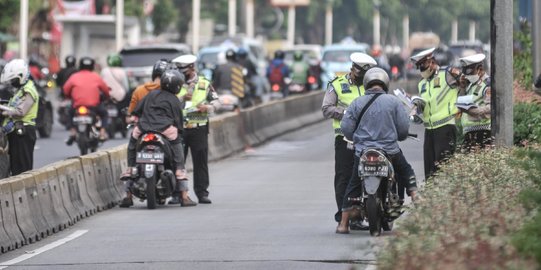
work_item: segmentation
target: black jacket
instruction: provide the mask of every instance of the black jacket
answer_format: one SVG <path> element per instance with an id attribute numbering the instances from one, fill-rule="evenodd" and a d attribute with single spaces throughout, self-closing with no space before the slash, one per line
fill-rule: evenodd
<path id="1" fill-rule="evenodd" d="M 160 90 L 150 91 L 137 106 L 132 113 L 133 114 L 139 117 L 138 126 L 142 132 L 153 131 L 162 132 L 172 125 L 178 128 L 180 134 L 183 126 L 182 104 L 180 101 L 175 95 L 169 92 Z"/>

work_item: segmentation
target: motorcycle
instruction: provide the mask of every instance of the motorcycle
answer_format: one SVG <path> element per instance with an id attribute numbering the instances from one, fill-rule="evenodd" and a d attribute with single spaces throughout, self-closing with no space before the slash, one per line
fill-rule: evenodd
<path id="1" fill-rule="evenodd" d="M 155 209 L 157 204 L 164 205 L 167 198 L 171 196 L 173 192 L 176 180 L 173 170 L 173 156 L 171 148 L 167 139 L 159 133 L 155 132 L 147 132 L 142 135 L 137 142 L 136 167 L 137 172 L 132 175 L 140 175 L 134 182 L 133 186 L 130 187 L 130 191 L 133 195 L 142 200 L 147 200 L 147 209 Z"/>
<path id="2" fill-rule="evenodd" d="M 109 100 L 106 102 L 105 107 L 108 113 L 108 125 L 106 129 L 110 139 L 114 139 L 116 132 L 120 132 L 123 139 L 127 137 L 127 127 L 125 110 L 120 110 L 116 104 Z"/>
<path id="3" fill-rule="evenodd" d="M 70 116 L 69 111 L 72 106 L 71 101 L 70 99 L 64 99 L 60 101 L 60 102 L 57 109 L 58 119 L 59 123 L 63 125 L 67 131 L 68 130 L 69 130 L 70 121 L 69 120 Z"/>
<path id="4" fill-rule="evenodd" d="M 386 153 L 382 149 L 370 148 L 362 153 L 359 161 L 358 172 L 363 184 L 363 194 L 359 198 L 347 198 L 355 202 L 359 202 L 359 204 L 353 206 L 355 212 L 359 213 L 358 217 L 362 220 L 366 218 L 368 221 L 370 234 L 373 236 L 379 236 L 382 230 L 387 231 L 391 231 L 393 227 L 393 221 L 402 214 L 402 206 L 403 202 L 400 198 L 399 194 L 403 191 L 404 187 L 398 184 L 396 180 L 392 164 Z M 415 137 L 415 134 L 409 135 Z"/>
<path id="5" fill-rule="evenodd" d="M 240 107 L 240 102 L 239 98 L 232 93 L 232 91 L 228 90 L 220 90 L 218 94 L 218 99 L 221 105 L 220 108 L 220 112 L 231 112 L 235 110 Z"/>
<path id="6" fill-rule="evenodd" d="M 80 150 L 81 155 L 86 155 L 90 149 L 90 152 L 95 152 L 99 145 L 99 138 L 101 125 L 101 121 L 96 115 L 94 111 L 85 106 L 80 106 L 76 108 L 75 113 L 73 117 L 73 123 L 77 131 L 76 140 L 78 146 Z"/>
<path id="7" fill-rule="evenodd" d="M 9 157 L 9 147 L 7 135 L 2 132 L 0 132 L 0 179 L 9 177 L 10 170 Z M 4 105 L 8 103 L 8 100 L 0 99 L 0 105 Z M 0 114 L 0 124 L 4 122 L 4 117 Z"/>

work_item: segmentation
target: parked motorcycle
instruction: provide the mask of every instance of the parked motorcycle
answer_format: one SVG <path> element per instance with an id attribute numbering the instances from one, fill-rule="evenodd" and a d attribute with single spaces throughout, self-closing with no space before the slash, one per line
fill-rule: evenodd
<path id="1" fill-rule="evenodd" d="M 85 106 L 81 106 L 76 108 L 75 113 L 73 119 L 73 123 L 77 131 L 76 140 L 78 146 L 80 150 L 81 155 L 86 155 L 90 149 L 90 152 L 95 152 L 99 145 L 99 139 L 101 124 L 101 120 L 97 117 L 96 112 Z"/>
<path id="2" fill-rule="evenodd" d="M 166 199 L 172 195 L 176 181 L 175 176 L 173 171 L 174 165 L 173 157 L 171 147 L 168 140 L 162 135 L 156 132 L 149 132 L 142 134 L 137 143 L 136 166 L 137 173 L 133 174 L 140 176 L 134 181 L 134 185 L 130 189 L 131 193 L 138 198 L 142 200 L 147 200 L 147 209 L 155 209 L 157 204 L 161 205 L 165 204 Z"/>

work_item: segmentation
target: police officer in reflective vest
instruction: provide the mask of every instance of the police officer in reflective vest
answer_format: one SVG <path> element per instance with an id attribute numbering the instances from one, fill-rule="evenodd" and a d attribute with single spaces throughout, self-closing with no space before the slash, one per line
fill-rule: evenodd
<path id="1" fill-rule="evenodd" d="M 28 65 L 23 59 L 13 59 L 3 68 L 0 78 L 0 83 L 10 84 L 12 88 L 8 88 L 14 94 L 10 99 L 8 105 L 0 107 L 0 112 L 4 120 L 1 124 L 0 132 L 7 134 L 9 145 L 10 171 L 12 176 L 16 175 L 33 169 L 33 155 L 36 138 L 36 120 L 38 111 L 39 95 L 32 80 L 29 79 L 30 73 Z"/>
<path id="2" fill-rule="evenodd" d="M 458 93 L 458 89 L 448 85 L 446 76 L 450 76 L 447 71 L 441 70 L 433 55 L 435 48 L 424 50 L 411 57 L 412 61 L 421 72 L 422 78 L 418 85 L 418 89 L 421 99 L 417 99 L 413 102 L 422 112 L 425 129 L 425 133 L 423 149 L 424 155 L 424 170 L 426 179 L 430 177 L 437 169 L 437 164 L 450 155 L 454 153 L 456 145 L 457 129 L 456 130 L 455 120 L 458 110 L 455 105 Z"/>
<path id="3" fill-rule="evenodd" d="M 477 54 L 462 58 L 460 60 L 462 68 L 462 73 L 469 84 L 464 93 L 473 104 L 468 110 L 462 110 L 461 122 L 464 136 L 464 146 L 469 150 L 473 147 L 478 147 L 482 148 L 492 143 L 491 130 L 491 116 L 490 93 L 491 89 L 490 84 L 490 77 L 485 73 L 483 62 L 485 59 L 485 54 Z"/>
<path id="4" fill-rule="evenodd" d="M 196 75 L 195 68 L 196 56 L 189 54 L 174 58 L 172 62 L 186 77 L 186 82 L 177 96 L 185 103 L 185 109 L 183 110 L 184 122 L 184 127 L 183 138 L 185 159 L 190 148 L 193 162 L 194 180 L 194 191 L 198 199 L 199 203 L 210 205 L 211 201 L 208 197 L 209 178 L 208 167 L 208 153 L 209 113 L 212 113 L 219 109 L 220 104 L 218 100 L 218 96 L 211 84 L 205 77 Z M 179 203 L 178 198 L 174 198 L 169 202 L 172 204 Z"/>
<path id="5" fill-rule="evenodd" d="M 344 75 L 338 76 L 329 82 L 327 90 L 323 100 L 322 109 L 324 117 L 328 119 L 333 119 L 333 126 L 335 137 L 335 175 L 334 179 L 335 197 L 338 210 L 335 215 L 335 221 L 340 222 L 342 214 L 341 211 L 343 199 L 353 169 L 354 155 L 353 145 L 348 145 L 340 128 L 340 122 L 344 114 L 345 110 L 353 100 L 360 96 L 364 95 L 364 90 L 363 83 L 364 75 L 368 69 L 376 65 L 376 61 L 367 54 L 357 52 L 350 55 L 350 59 L 353 63 L 349 73 Z"/>

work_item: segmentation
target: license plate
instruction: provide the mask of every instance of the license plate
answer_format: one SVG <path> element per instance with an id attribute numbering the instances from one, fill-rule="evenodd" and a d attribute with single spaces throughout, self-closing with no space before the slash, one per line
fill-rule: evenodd
<path id="1" fill-rule="evenodd" d="M 76 116 L 73 118 L 73 122 L 77 124 L 91 124 L 92 122 L 92 117 L 88 116 Z"/>
<path id="2" fill-rule="evenodd" d="M 382 177 L 388 176 L 389 172 L 389 167 L 386 165 L 361 165 L 365 167 L 363 167 L 363 175 L 366 176 L 384 176 Z"/>
<path id="3" fill-rule="evenodd" d="M 164 163 L 164 153 L 154 153 L 138 152 L 136 156 L 136 162 L 139 163 Z"/>
<path id="4" fill-rule="evenodd" d="M 113 109 L 109 109 L 107 110 L 109 118 L 110 117 L 117 117 L 118 115 L 118 110 L 115 108 L 111 108 Z"/>

